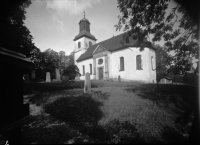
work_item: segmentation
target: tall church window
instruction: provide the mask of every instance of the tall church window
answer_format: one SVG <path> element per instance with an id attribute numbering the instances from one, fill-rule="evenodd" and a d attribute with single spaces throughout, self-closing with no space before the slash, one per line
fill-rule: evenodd
<path id="1" fill-rule="evenodd" d="M 151 56 L 151 62 L 152 70 L 154 70 L 153 61 L 153 56 Z"/>
<path id="2" fill-rule="evenodd" d="M 141 55 L 137 55 L 136 58 L 136 69 L 138 70 L 142 70 L 142 60 Z"/>
<path id="3" fill-rule="evenodd" d="M 124 57 L 120 57 L 120 71 L 124 71 Z"/>
<path id="4" fill-rule="evenodd" d="M 92 76 L 92 64 L 90 64 L 90 73 Z"/>
<path id="5" fill-rule="evenodd" d="M 83 76 L 85 76 L 85 66 L 83 64 Z"/>
<path id="6" fill-rule="evenodd" d="M 78 48 L 82 47 L 81 46 L 81 42 L 78 42 Z"/>
<path id="7" fill-rule="evenodd" d="M 93 45 L 92 44 L 91 40 L 90 42 L 89 40 L 89 46 Z"/>

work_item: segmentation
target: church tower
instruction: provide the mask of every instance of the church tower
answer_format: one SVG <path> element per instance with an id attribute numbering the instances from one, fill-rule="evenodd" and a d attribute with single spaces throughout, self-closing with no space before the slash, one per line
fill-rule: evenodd
<path id="1" fill-rule="evenodd" d="M 75 36 L 74 40 L 75 44 L 74 59 L 74 64 L 77 65 L 76 59 L 77 60 L 80 56 L 80 55 L 86 52 L 87 48 L 91 45 L 92 45 L 96 44 L 96 40 L 97 40 L 90 32 L 90 24 L 89 20 L 85 18 L 85 11 L 84 13 L 84 18 L 80 20 L 79 25 L 79 34 L 76 36 Z"/>

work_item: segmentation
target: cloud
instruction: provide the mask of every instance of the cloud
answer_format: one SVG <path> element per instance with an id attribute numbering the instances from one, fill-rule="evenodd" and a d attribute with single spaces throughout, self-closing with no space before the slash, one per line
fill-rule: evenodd
<path id="1" fill-rule="evenodd" d="M 64 33 L 65 33 L 64 27 L 64 23 L 58 19 L 58 18 L 54 16 L 52 19 L 54 20 L 52 21 L 54 21 L 58 24 L 58 28 Z"/>
<path id="2" fill-rule="evenodd" d="M 34 3 L 35 3 L 36 7 L 39 7 L 44 4 L 44 1 L 42 0 L 35 0 L 31 2 Z"/>
<path id="3" fill-rule="evenodd" d="M 66 14 L 71 16 L 81 14 L 79 13 L 83 13 L 83 11 L 89 8 L 90 8 L 94 7 L 92 6 L 100 2 L 100 0 L 47 0 L 46 3 L 46 7 L 49 9 L 56 11 L 57 13 L 58 14 L 62 16 Z"/>

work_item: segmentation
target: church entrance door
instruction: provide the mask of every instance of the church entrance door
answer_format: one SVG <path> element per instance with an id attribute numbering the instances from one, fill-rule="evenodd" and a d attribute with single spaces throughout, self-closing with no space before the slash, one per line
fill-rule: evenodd
<path id="1" fill-rule="evenodd" d="M 99 68 L 99 80 L 102 80 L 103 78 L 103 68 Z"/>

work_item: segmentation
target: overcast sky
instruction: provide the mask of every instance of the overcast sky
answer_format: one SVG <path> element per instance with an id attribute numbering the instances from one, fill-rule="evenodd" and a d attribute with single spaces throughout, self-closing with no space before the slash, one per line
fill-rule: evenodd
<path id="1" fill-rule="evenodd" d="M 114 26 L 118 23 L 118 17 L 117 17 L 120 13 L 117 7 L 117 0 L 77 0 L 79 1 L 71 0 L 32 0 L 32 4 L 26 10 L 26 17 L 25 24 L 30 31 L 33 37 L 33 41 L 38 48 L 42 51 L 46 50 L 46 49 L 50 48 L 58 52 L 61 51 L 65 51 L 68 56 L 74 49 L 74 43 L 73 39 L 79 32 L 79 22 L 84 16 L 84 9 L 86 18 L 90 21 L 91 25 L 90 26 L 90 30 L 91 34 L 95 36 L 97 40 L 97 43 L 107 39 L 113 36 L 113 35 L 117 35 L 123 33 L 116 30 Z"/>
<path id="2" fill-rule="evenodd" d="M 117 7 L 117 0 L 32 0 L 32 4 L 26 9 L 26 17 L 25 24 L 30 31 L 33 37 L 33 41 L 38 48 L 42 51 L 46 50 L 46 49 L 50 48 L 57 52 L 61 51 L 65 51 L 66 55 L 69 55 L 74 49 L 74 42 L 73 40 L 79 32 L 79 22 L 84 16 L 84 9 L 86 18 L 90 21 L 90 30 L 91 34 L 95 36 L 97 40 L 97 43 L 122 33 L 124 31 L 116 31 L 115 25 L 118 23 L 118 15 L 120 15 L 119 9 Z M 166 13 L 170 13 L 172 7 L 176 6 L 174 2 L 172 0 Z M 165 41 L 159 41 L 158 44 L 161 44 Z"/>

